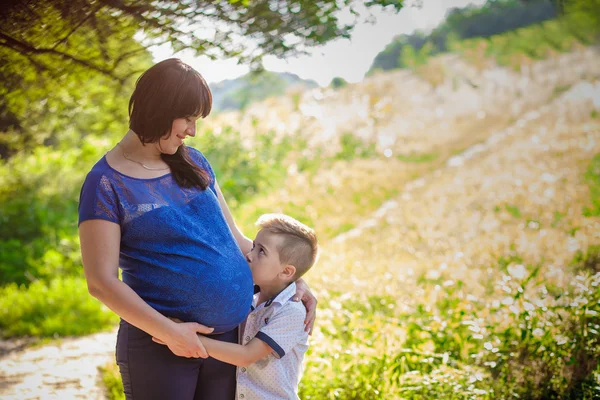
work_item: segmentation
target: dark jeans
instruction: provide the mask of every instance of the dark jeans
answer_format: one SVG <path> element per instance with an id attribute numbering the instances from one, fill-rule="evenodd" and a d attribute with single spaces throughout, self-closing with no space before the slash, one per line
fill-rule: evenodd
<path id="1" fill-rule="evenodd" d="M 150 335 L 121 319 L 117 340 L 116 353 L 116 359 L 119 366 L 123 382 L 125 395 L 128 400 L 230 400 L 234 399 L 236 386 L 236 367 L 211 358 L 188 358 L 176 356 L 167 346 L 153 342 Z M 210 336 L 214 339 L 229 342 L 237 343 L 238 335 L 237 328 L 229 332 Z"/>

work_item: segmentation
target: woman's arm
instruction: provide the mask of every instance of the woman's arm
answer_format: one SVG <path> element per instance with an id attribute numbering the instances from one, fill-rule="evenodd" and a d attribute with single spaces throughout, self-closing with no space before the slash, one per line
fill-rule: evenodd
<path id="1" fill-rule="evenodd" d="M 245 367 L 267 356 L 273 351 L 270 346 L 261 340 L 256 338 L 252 339 L 248 344 L 244 345 L 219 341 L 203 336 L 199 336 L 201 341 L 208 352 L 209 356 L 218 360 L 241 367 Z"/>
<path id="2" fill-rule="evenodd" d="M 304 280 L 301 278 L 296 281 L 296 294 L 293 298 L 293 301 L 302 301 L 307 311 L 306 316 L 304 323 L 306 324 L 305 331 L 312 335 L 313 328 L 316 317 L 317 300 Z"/>
<path id="3" fill-rule="evenodd" d="M 126 321 L 151 335 L 164 341 L 174 354 L 185 357 L 207 357 L 206 351 L 197 337 L 197 333 L 210 333 L 212 329 L 196 323 L 189 323 L 177 324 L 162 315 L 151 307 L 136 294 L 133 290 L 118 278 L 118 270 L 121 232 L 119 225 L 115 223 L 103 220 L 88 220 L 81 223 L 79 230 L 83 265 L 89 292 Z"/>
<path id="4" fill-rule="evenodd" d="M 244 255 L 252 250 L 252 241 L 243 234 L 236 225 L 234 220 L 225 200 L 221 190 L 217 182 L 215 182 L 215 186 L 218 196 L 219 203 L 228 225 L 235 238 L 238 245 Z"/>

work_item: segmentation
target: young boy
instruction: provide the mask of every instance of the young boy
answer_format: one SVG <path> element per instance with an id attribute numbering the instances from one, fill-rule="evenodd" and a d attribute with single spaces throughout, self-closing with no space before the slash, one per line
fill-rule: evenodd
<path id="1" fill-rule="evenodd" d="M 210 357 L 238 366 L 236 399 L 248 400 L 298 399 L 298 386 L 302 373 L 302 361 L 308 346 L 308 335 L 305 331 L 304 321 L 306 316 L 306 311 L 303 303 L 290 301 L 296 290 L 295 281 L 310 269 L 316 260 L 318 248 L 317 239 L 314 231 L 291 217 L 279 214 L 269 214 L 261 216 L 257 223 L 261 228 L 256 237 L 251 251 L 246 255 L 254 281 L 256 292 L 250 314 L 240 328 L 240 344 L 223 342 L 199 336 Z"/>

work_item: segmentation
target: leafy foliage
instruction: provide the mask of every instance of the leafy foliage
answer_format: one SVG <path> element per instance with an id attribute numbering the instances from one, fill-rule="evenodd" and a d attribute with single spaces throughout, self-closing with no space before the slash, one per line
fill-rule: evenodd
<path id="1" fill-rule="evenodd" d="M 41 68 L 48 68 L 50 60 L 38 57 L 46 56 L 78 64 L 105 74 L 121 78 L 125 77 L 117 71 L 120 63 L 128 58 L 134 50 L 110 44 L 125 29 L 141 29 L 149 45 L 168 42 L 177 51 L 187 47 L 210 57 L 240 57 L 242 62 L 256 61 L 264 54 L 282 56 L 302 53 L 306 47 L 318 45 L 341 36 L 349 37 L 354 24 L 341 24 L 338 18 L 338 10 L 347 6 L 351 12 L 356 12 L 357 2 L 339 2 L 328 0 L 307 3 L 295 0 L 280 2 L 275 5 L 267 1 L 232 1 L 224 2 L 190 1 L 184 2 L 169 0 L 158 3 L 127 1 L 120 2 L 79 0 L 75 1 L 50 0 L 42 2 L 28 2 L 10 1 L 4 8 L 0 46 L 23 55 L 32 63 Z M 401 1 L 373 0 L 367 6 L 391 6 L 398 10 L 403 6 Z M 258 48 L 251 49 L 252 45 L 240 38 L 255 38 Z M 85 38 L 87 44 L 77 40 Z M 121 71 L 128 74 L 133 71 Z"/>
<path id="2" fill-rule="evenodd" d="M 414 56 L 420 52 L 422 48 L 429 47 L 424 51 L 428 56 L 451 50 L 450 43 L 471 38 L 485 38 L 551 19 L 557 16 L 557 9 L 553 1 L 545 0 L 523 2 L 515 0 L 487 1 L 483 6 L 469 6 L 462 8 L 454 8 L 449 11 L 443 23 L 427 35 L 421 32 L 396 37 L 383 51 L 376 56 L 369 71 L 380 69 L 384 70 L 414 67 Z M 410 46 L 412 49 L 404 50 Z"/>
<path id="3" fill-rule="evenodd" d="M 146 70 L 151 61 L 146 48 L 153 45 L 169 43 L 175 51 L 190 48 L 198 54 L 213 57 L 235 57 L 259 70 L 262 55 L 289 56 L 305 52 L 307 47 L 323 44 L 338 37 L 349 37 L 355 23 L 343 24 L 338 19 L 339 10 L 346 7 L 355 13 L 359 2 L 324 0 L 318 2 L 288 1 L 273 3 L 265 0 L 252 2 L 242 1 L 221 2 L 172 0 L 159 2 L 75 0 L 13 1 L 4 2 L 0 17 L 0 77 L 3 83 L 0 93 L 0 158 L 8 158 L 23 149 L 29 150 L 38 145 L 54 145 L 65 140 L 67 130 L 80 136 L 88 133 L 86 127 L 71 123 L 70 119 L 82 112 L 93 119 L 87 124 L 106 124 L 103 128 L 110 128 L 101 116 L 107 114 L 123 115 L 126 109 L 110 100 L 114 97 L 123 99 L 131 90 L 131 78 Z M 389 6 L 401 10 L 402 1 L 374 0 L 367 6 Z M 255 98 L 256 91 L 251 88 L 240 93 L 244 105 Z M 90 102 L 101 107 L 103 113 L 91 112 Z M 92 91 L 79 90 L 82 83 Z M 78 142 L 70 139 L 67 146 Z M 271 94 L 281 94 L 279 88 Z"/>
<path id="4" fill-rule="evenodd" d="M 3 336 L 33 336 L 46 337 L 90 334 L 99 330 L 110 328 L 118 321 L 118 317 L 97 300 L 90 296 L 84 279 L 75 277 L 57 277 L 48 282 L 37 281 L 26 287 L 13 283 L 0 288 L 0 331 Z"/>

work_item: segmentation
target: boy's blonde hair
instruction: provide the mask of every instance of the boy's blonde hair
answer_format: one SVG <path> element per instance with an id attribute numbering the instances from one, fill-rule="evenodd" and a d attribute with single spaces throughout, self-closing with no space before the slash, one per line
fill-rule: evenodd
<path id="1" fill-rule="evenodd" d="M 265 214 L 258 219 L 257 224 L 261 229 L 269 233 L 281 236 L 282 240 L 277 246 L 280 262 L 287 265 L 292 265 L 297 269 L 293 279 L 296 280 L 306 273 L 316 262 L 318 251 L 318 247 L 317 238 L 314 230 L 305 225 L 293 218 L 283 214 Z"/>

